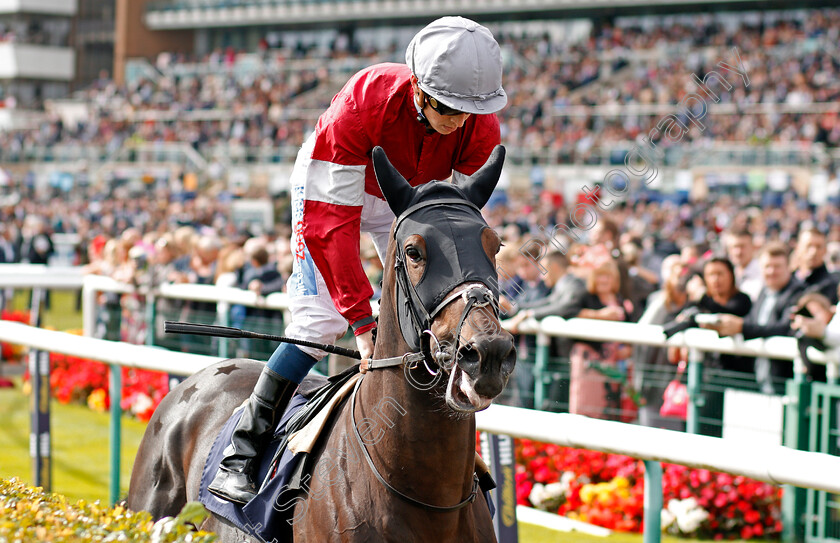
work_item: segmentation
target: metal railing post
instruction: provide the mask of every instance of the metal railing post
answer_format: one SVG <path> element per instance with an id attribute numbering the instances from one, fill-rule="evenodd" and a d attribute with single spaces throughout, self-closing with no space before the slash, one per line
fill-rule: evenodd
<path id="1" fill-rule="evenodd" d="M 217 306 L 217 317 L 220 326 L 230 326 L 230 304 L 225 302 L 220 302 Z M 230 338 L 219 338 L 219 347 L 218 356 L 225 358 L 230 358 Z"/>
<path id="2" fill-rule="evenodd" d="M 702 392 L 703 358 L 703 352 L 696 348 L 689 348 L 688 373 L 688 379 L 687 388 L 689 396 L 689 401 L 687 411 L 686 432 L 694 434 L 699 433 L 699 420 L 700 408 L 705 405 L 705 398 Z"/>
<path id="3" fill-rule="evenodd" d="M 87 337 L 92 337 L 96 326 L 96 317 L 97 305 L 96 300 L 97 296 L 97 292 L 90 281 L 85 280 L 82 289 L 82 303 L 83 325 L 83 335 Z"/>
<path id="4" fill-rule="evenodd" d="M 145 344 L 151 346 L 156 345 L 156 322 L 157 318 L 156 301 L 156 296 L 153 291 L 149 291 L 146 295 L 145 303 L 146 335 Z"/>
<path id="5" fill-rule="evenodd" d="M 789 380 L 786 384 L 784 428 L 784 445 L 793 449 L 802 450 L 809 450 L 811 395 L 811 383 L 800 381 Z M 783 529 L 782 540 L 789 543 L 798 543 L 804 540 L 806 515 L 808 510 L 806 490 L 785 484 L 782 499 L 782 517 Z"/>
<path id="6" fill-rule="evenodd" d="M 110 400 L 110 424 L 109 428 L 110 456 L 110 492 L 109 494 L 110 504 L 115 504 L 119 500 L 121 473 L 121 418 L 122 412 L 121 405 L 122 389 L 121 366 L 109 364 L 110 382 L 109 388 Z"/>
<path id="7" fill-rule="evenodd" d="M 831 361 L 826 364 L 826 375 L 828 384 L 837 385 L 838 383 L 838 371 L 839 369 L 837 361 Z M 835 357 L 837 357 L 840 353 L 835 351 Z"/>
<path id="8" fill-rule="evenodd" d="M 796 353 L 792 361 L 793 369 L 793 381 L 798 383 L 805 381 L 805 366 L 804 362 L 800 353 Z"/>
<path id="9" fill-rule="evenodd" d="M 31 408 L 30 454 L 32 460 L 33 478 L 35 485 L 43 488 L 48 492 L 52 490 L 51 433 L 50 393 L 50 352 L 32 349 L 29 352 L 29 365 L 31 388 L 30 400 Z"/>
<path id="10" fill-rule="evenodd" d="M 537 348 L 535 358 L 535 364 L 533 369 L 535 381 L 534 398 L 534 408 L 540 410 L 544 409 L 544 404 L 546 396 L 546 389 L 545 374 L 548 363 L 549 349 L 551 343 L 551 339 L 547 334 L 540 332 L 536 338 Z"/>
<path id="11" fill-rule="evenodd" d="M 644 526 L 643 543 L 659 543 L 661 539 L 661 511 L 663 507 L 662 476 L 662 467 L 661 463 L 657 461 L 645 460 L 644 489 Z"/>

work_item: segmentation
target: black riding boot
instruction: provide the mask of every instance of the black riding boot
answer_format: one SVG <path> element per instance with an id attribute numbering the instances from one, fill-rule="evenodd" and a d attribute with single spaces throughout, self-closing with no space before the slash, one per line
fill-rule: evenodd
<path id="1" fill-rule="evenodd" d="M 253 480 L 253 462 L 262 451 L 275 426 L 276 422 L 293 396 L 298 384 L 284 378 L 266 366 L 263 370 L 247 403 L 240 419 L 231 437 L 231 444 L 224 450 L 225 455 L 215 477 L 207 489 L 212 493 L 227 500 L 244 504 L 250 501 L 256 494 L 258 490 Z"/>

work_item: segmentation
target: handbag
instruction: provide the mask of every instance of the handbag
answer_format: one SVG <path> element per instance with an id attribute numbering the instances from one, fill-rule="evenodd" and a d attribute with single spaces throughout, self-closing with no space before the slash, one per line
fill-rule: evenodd
<path id="1" fill-rule="evenodd" d="M 660 408 L 660 416 L 678 418 L 682 420 L 686 420 L 689 397 L 686 385 L 681 382 L 681 377 L 685 369 L 685 361 L 680 361 L 677 373 L 675 377 L 667 386 L 663 394 L 663 402 Z"/>

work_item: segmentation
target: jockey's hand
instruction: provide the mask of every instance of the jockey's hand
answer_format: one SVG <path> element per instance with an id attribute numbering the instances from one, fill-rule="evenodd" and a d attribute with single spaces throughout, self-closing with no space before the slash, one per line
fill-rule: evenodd
<path id="1" fill-rule="evenodd" d="M 369 359 L 372 357 L 374 349 L 373 330 L 369 330 L 356 336 L 357 347 L 363 359 Z"/>

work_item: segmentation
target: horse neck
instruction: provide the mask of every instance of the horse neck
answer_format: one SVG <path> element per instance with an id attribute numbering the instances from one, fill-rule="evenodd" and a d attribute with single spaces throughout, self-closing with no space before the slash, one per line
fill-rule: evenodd
<path id="1" fill-rule="evenodd" d="M 443 397 L 447 375 L 442 376 L 441 383 L 431 390 L 420 390 L 409 381 L 402 367 L 373 370 L 365 376 L 359 394 L 356 416 L 357 425 L 363 417 L 382 423 L 383 434 L 381 440 L 367 447 L 374 462 L 392 486 L 419 500 L 436 505 L 452 505 L 464 499 L 471 492 L 474 466 L 475 436 L 475 415 L 454 419 Z M 392 273 L 383 280 L 383 297 L 380 305 L 379 324 L 374 358 L 379 359 L 400 356 L 410 351 L 400 331 L 394 303 Z M 415 382 L 424 382 L 433 379 L 420 364 Z M 393 266 L 386 266 L 386 270 L 393 270 Z"/>

